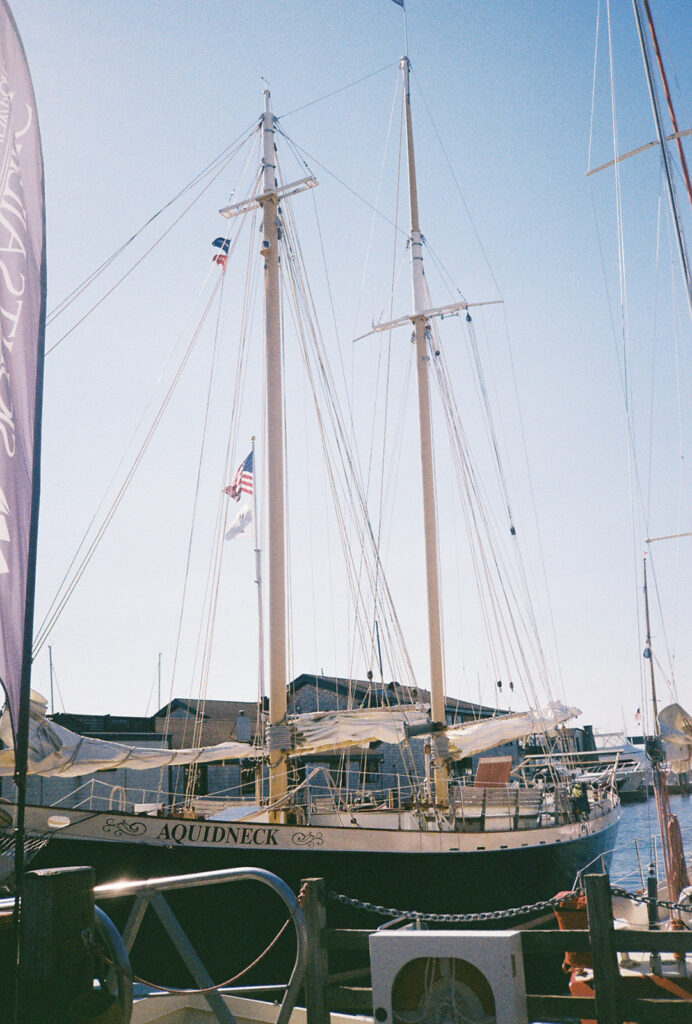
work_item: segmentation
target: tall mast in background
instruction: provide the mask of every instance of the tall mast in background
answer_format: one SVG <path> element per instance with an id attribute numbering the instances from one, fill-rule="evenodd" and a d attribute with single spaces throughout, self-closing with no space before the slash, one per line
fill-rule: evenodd
<path id="1" fill-rule="evenodd" d="M 692 279 L 674 183 L 670 155 L 668 151 L 655 85 L 653 79 L 650 59 L 639 6 L 639 0 L 633 0 L 633 6 L 643 59 L 654 120 L 662 157 L 664 173 L 680 262 L 687 295 L 689 309 L 692 316 Z"/>

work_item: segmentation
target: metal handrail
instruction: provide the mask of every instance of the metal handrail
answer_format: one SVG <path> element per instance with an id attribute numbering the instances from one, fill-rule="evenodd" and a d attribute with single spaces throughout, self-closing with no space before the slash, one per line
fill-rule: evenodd
<path id="1" fill-rule="evenodd" d="M 279 877 L 264 869 L 247 867 L 227 869 L 135 881 L 125 880 L 94 886 L 94 898 L 101 901 L 133 896 L 135 900 L 122 935 L 127 952 L 131 949 L 147 908 L 151 904 L 193 977 L 202 989 L 211 989 L 203 994 L 220 1024 L 236 1024 L 234 1017 L 219 993 L 186 934 L 164 898 L 164 892 L 218 884 L 246 881 L 256 881 L 266 885 L 278 895 L 289 911 L 296 932 L 297 948 L 295 962 L 280 1007 L 276 1024 L 287 1024 L 294 1008 L 307 966 L 309 950 L 307 922 L 298 899 L 290 887 Z M 0 899 L 0 912 L 13 910 L 15 902 L 14 897 Z"/>
<path id="2" fill-rule="evenodd" d="M 287 1024 L 295 1006 L 307 965 L 308 955 L 308 933 L 306 919 L 298 899 L 290 887 L 279 877 L 264 869 L 247 867 L 228 869 L 136 881 L 125 880 L 98 885 L 94 889 L 94 898 L 101 901 L 135 895 L 135 901 L 123 933 L 126 946 L 131 949 L 148 904 L 152 905 L 172 940 L 200 987 L 209 989 L 213 983 L 197 954 L 164 898 L 164 892 L 218 884 L 246 881 L 256 881 L 266 885 L 276 893 L 288 909 L 296 932 L 297 946 L 296 957 L 277 1017 L 277 1024 Z M 225 1024 L 234 1024 L 234 1018 L 217 990 L 203 993 L 217 1019 Z"/>

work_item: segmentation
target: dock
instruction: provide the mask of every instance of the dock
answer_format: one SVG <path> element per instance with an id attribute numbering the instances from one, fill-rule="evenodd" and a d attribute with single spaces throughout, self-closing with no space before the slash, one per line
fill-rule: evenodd
<path id="1" fill-rule="evenodd" d="M 610 881 L 604 873 L 584 877 L 589 927 L 576 929 L 536 928 L 483 931 L 442 929 L 424 917 L 394 920 L 377 929 L 335 929 L 329 927 L 329 895 L 321 878 L 306 879 L 298 896 L 274 875 L 259 869 L 236 869 L 95 886 L 93 868 L 78 867 L 27 872 L 25 885 L 21 955 L 18 980 L 19 1015 L 15 1018 L 10 998 L 0 1001 L 0 1023 L 77 1024 L 95 1020 L 110 1024 L 196 1024 L 201 1021 L 298 1024 L 355 1024 L 355 1020 L 397 1024 L 396 978 L 410 960 L 428 963 L 428 997 L 444 998 L 444 984 L 450 984 L 449 966 L 435 976 L 435 963 L 452 964 L 451 985 L 457 985 L 457 963 L 465 964 L 463 992 L 474 986 L 487 1018 L 501 1024 L 595 1021 L 599 1024 L 692 1024 L 692 985 L 673 984 L 642 995 L 641 980 L 624 966 L 632 952 L 647 954 L 654 965 L 667 956 L 677 958 L 681 978 L 692 947 L 692 931 L 614 927 Z M 174 891 L 198 886 L 229 885 L 250 880 L 268 885 L 285 904 L 288 921 L 296 935 L 296 959 L 288 981 L 249 989 L 215 984 L 165 896 Z M 154 913 L 163 924 L 174 951 L 181 957 L 195 980 L 198 989 L 184 992 L 144 990 L 130 964 L 129 954 L 146 915 Z M 566 955 L 591 958 L 593 995 L 567 995 L 567 976 L 562 993 L 545 984 L 548 963 L 557 964 Z M 12 965 L 14 900 L 0 900 L 0 965 L 3 993 L 14 990 Z M 118 933 L 105 910 L 116 900 L 127 900 L 129 909 L 126 927 Z M 483 974 L 482 984 L 468 979 Z"/>

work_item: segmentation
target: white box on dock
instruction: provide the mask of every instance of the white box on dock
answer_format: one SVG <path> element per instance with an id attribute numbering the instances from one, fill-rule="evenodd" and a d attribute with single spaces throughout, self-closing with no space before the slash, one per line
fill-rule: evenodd
<path id="1" fill-rule="evenodd" d="M 457 1017 L 444 1014 L 459 1012 L 472 1020 L 494 1020 L 496 1024 L 527 1024 L 526 994 L 521 939 L 519 931 L 447 931 L 381 930 L 370 935 L 370 944 L 374 1016 L 378 1024 L 403 1024 L 408 1020 L 453 1020 Z"/>

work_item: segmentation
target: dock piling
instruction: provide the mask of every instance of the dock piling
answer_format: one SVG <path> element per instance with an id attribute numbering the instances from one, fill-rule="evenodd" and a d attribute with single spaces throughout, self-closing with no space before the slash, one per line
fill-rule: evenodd
<path id="1" fill-rule="evenodd" d="M 330 1016 L 327 1001 L 328 971 L 328 957 L 326 935 L 326 923 L 327 919 L 325 882 L 323 878 L 312 878 L 302 880 L 303 907 L 307 921 L 309 950 L 309 958 L 305 978 L 305 994 L 308 1024 L 329 1024 Z"/>
<path id="2" fill-rule="evenodd" d="M 21 915 L 21 954 L 18 969 L 18 1019 L 22 1021 L 41 1021 L 53 1024 L 72 1024 L 79 1019 L 78 1006 L 86 1006 L 93 990 L 94 870 L 90 867 L 68 867 L 33 871 L 26 873 Z"/>
<path id="3" fill-rule="evenodd" d="M 609 878 L 604 874 L 591 874 L 585 876 L 590 940 L 593 963 L 593 971 L 597 1017 L 599 1024 L 619 1024 L 621 1018 L 619 1014 L 620 975 L 614 941 L 612 899 Z"/>

